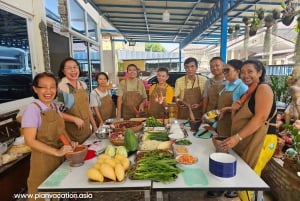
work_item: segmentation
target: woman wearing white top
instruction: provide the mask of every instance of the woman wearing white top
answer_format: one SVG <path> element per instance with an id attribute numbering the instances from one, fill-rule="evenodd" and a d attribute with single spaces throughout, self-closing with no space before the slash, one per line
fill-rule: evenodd
<path id="1" fill-rule="evenodd" d="M 99 126 L 103 125 L 104 121 L 110 118 L 114 118 L 116 116 L 115 105 L 112 99 L 110 90 L 108 88 L 108 79 L 109 79 L 106 73 L 102 72 L 101 72 L 96 75 L 96 80 L 98 84 L 97 88 L 93 89 L 90 95 L 90 105 L 92 108 L 94 113 L 94 117 L 96 121 Z"/>

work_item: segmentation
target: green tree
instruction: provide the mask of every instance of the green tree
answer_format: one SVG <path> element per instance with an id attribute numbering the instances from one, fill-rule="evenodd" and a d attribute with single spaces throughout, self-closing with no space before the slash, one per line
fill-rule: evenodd
<path id="1" fill-rule="evenodd" d="M 159 43 L 146 43 L 145 46 L 145 51 L 148 52 L 152 52 L 150 51 L 155 52 L 166 52 L 166 49 Z"/>

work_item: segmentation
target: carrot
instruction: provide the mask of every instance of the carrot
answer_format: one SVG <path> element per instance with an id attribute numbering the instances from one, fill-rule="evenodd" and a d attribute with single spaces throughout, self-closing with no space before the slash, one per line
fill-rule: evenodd
<path id="1" fill-rule="evenodd" d="M 178 162 L 184 164 L 191 164 L 196 162 L 197 160 L 197 158 L 192 156 L 193 155 L 186 154 L 181 155 L 178 159 Z"/>

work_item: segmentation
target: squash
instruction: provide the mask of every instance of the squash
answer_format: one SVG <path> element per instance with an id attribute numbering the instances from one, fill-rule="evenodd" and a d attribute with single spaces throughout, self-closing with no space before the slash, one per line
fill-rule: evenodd
<path id="1" fill-rule="evenodd" d="M 116 177 L 115 172 L 113 167 L 112 167 L 108 164 L 105 163 L 100 166 L 100 171 L 104 177 L 108 178 L 114 181 L 116 181 Z"/>
<path id="2" fill-rule="evenodd" d="M 117 165 L 116 163 L 115 170 L 115 174 L 117 178 L 118 181 L 123 181 L 125 177 L 125 171 L 122 165 L 118 163 Z"/>
<path id="3" fill-rule="evenodd" d="M 103 176 L 98 170 L 94 168 L 91 168 L 87 170 L 87 175 L 89 179 L 97 181 L 102 182 L 104 181 L 104 177 Z"/>
<path id="4" fill-rule="evenodd" d="M 130 162 L 128 158 L 123 158 L 121 161 L 121 165 L 123 166 L 124 170 L 127 170 L 129 168 Z"/>
<path id="5" fill-rule="evenodd" d="M 138 147 L 138 140 L 133 130 L 131 129 L 126 129 L 124 136 L 124 145 L 128 152 L 129 151 L 136 151 Z"/>

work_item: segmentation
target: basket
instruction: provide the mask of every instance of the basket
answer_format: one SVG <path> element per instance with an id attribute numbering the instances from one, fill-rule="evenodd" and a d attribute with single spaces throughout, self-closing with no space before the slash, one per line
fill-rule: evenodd
<path id="1" fill-rule="evenodd" d="M 124 139 L 118 138 L 113 138 L 109 137 L 109 140 L 112 145 L 119 146 L 123 146 L 124 144 Z"/>
<path id="2" fill-rule="evenodd" d="M 125 132 L 123 131 L 116 131 L 111 133 L 110 133 L 108 137 L 109 140 L 111 144 L 116 146 L 120 146 L 124 145 L 124 136 Z"/>
<path id="3" fill-rule="evenodd" d="M 141 131 L 143 127 L 142 122 L 138 121 L 132 121 L 126 120 L 128 121 L 124 121 L 114 122 L 112 125 L 112 129 L 113 127 L 114 131 L 123 131 L 127 129 L 128 128 L 132 129 L 135 133 Z"/>

